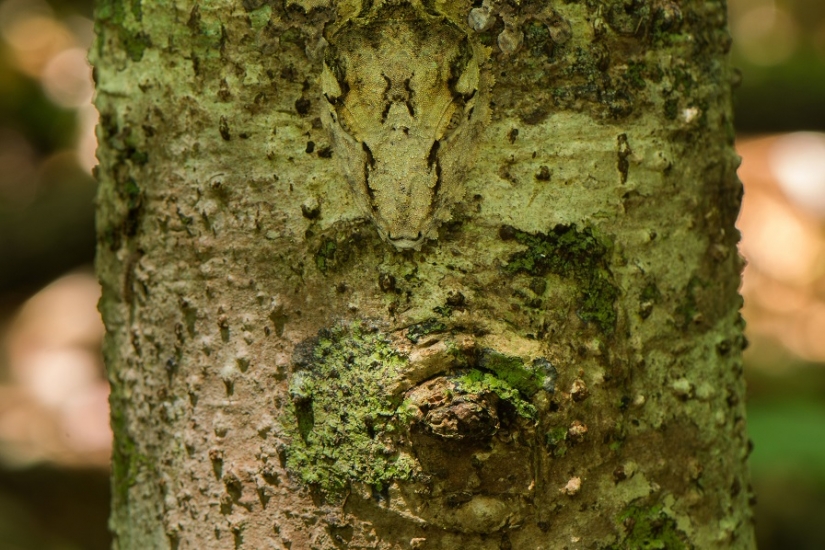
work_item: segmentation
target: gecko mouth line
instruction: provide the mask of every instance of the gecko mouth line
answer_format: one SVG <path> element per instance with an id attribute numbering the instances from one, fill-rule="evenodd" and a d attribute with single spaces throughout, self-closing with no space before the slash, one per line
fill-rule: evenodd
<path id="1" fill-rule="evenodd" d="M 415 237 L 407 236 L 408 235 L 395 236 L 392 234 L 388 234 L 388 239 L 394 243 L 396 247 L 403 248 L 409 248 L 413 247 L 417 245 L 421 242 L 423 235 L 420 230 Z"/>

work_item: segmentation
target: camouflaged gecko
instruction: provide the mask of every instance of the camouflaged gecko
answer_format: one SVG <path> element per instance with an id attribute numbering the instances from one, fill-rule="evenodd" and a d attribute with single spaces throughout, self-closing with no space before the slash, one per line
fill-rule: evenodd
<path id="1" fill-rule="evenodd" d="M 419 249 L 425 240 L 434 238 L 439 225 L 450 218 L 449 207 L 462 197 L 465 170 L 474 148 L 476 122 L 481 119 L 479 55 L 464 31 L 441 15 L 429 12 L 416 0 L 375 2 L 341 25 L 328 36 L 329 45 L 325 53 L 321 84 L 327 107 L 324 112 L 324 122 L 331 135 L 334 150 L 363 212 L 372 219 L 382 237 L 399 249 Z"/>

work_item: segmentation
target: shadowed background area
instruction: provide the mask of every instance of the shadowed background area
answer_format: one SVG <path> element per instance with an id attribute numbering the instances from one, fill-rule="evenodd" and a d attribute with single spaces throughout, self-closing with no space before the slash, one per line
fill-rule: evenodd
<path id="1" fill-rule="evenodd" d="M 91 105 L 93 75 L 84 56 L 93 39 L 92 0 L 0 0 L 0 548 L 12 550 L 105 549 L 110 542 L 106 527 L 109 503 L 108 474 L 111 434 L 108 425 L 107 385 L 100 355 L 103 329 L 95 306 L 100 292 L 92 271 L 95 238 L 93 216 L 96 112 Z M 820 0 L 729 0 L 734 63 L 742 72 L 736 95 L 739 152 L 744 159 L 739 173 L 747 191 L 738 225 L 744 236 L 739 250 L 748 260 L 742 283 L 749 346 L 745 365 L 749 388 L 749 431 L 755 447 L 750 459 L 757 497 L 757 530 L 760 549 L 825 549 L 825 405 L 825 4 Z"/>

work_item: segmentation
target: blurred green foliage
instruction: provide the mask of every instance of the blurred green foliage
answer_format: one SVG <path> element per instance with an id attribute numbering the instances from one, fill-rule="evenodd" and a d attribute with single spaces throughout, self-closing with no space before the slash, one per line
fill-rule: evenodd
<path id="1" fill-rule="evenodd" d="M 825 402 L 821 400 L 778 399 L 774 398 L 766 402 L 752 402 L 748 410 L 748 421 L 749 435 L 756 445 L 750 459 L 751 471 L 756 477 L 794 474 L 805 475 L 815 483 L 820 483 L 825 489 Z"/>
<path id="2" fill-rule="evenodd" d="M 8 57 L 0 56 L 0 127 L 9 128 L 18 132 L 43 155 L 74 146 L 76 125 L 74 111 L 60 108 L 50 101 L 43 92 L 39 82 L 17 71 L 10 65 Z"/>
<path id="3" fill-rule="evenodd" d="M 12 306 L 27 295 L 70 269 L 92 263 L 94 251 L 94 180 L 76 162 L 74 152 L 77 140 L 77 116 L 75 111 L 59 107 L 47 98 L 39 81 L 17 70 L 10 47 L 0 39 L 0 132 L 5 138 L 0 145 L 24 151 L 31 150 L 33 167 L 31 174 L 15 174 L 15 169 L 21 170 L 20 163 L 0 167 L 0 302 Z M 90 14 L 91 6 L 88 0 L 54 4 L 60 14 Z M 8 142 L 15 139 L 20 142 L 16 147 Z M 0 320 L 5 315 L 0 310 Z"/>
<path id="4" fill-rule="evenodd" d="M 32 201 L 22 206 L 0 200 L 0 255 L 4 268 L 0 270 L 0 292 L 5 291 L 22 297 L 24 293 L 34 291 L 72 268 L 93 262 L 95 236 L 94 227 L 94 186 L 90 176 L 81 170 L 70 154 L 52 159 L 48 165 L 41 167 L 42 187 Z"/>
<path id="5" fill-rule="evenodd" d="M 825 130 L 825 3 L 821 0 L 729 0 L 732 33 L 734 38 L 732 56 L 733 64 L 741 70 L 742 82 L 735 95 L 736 125 L 740 133 L 763 133 L 805 130 Z M 758 53 L 787 48 L 788 57 L 771 61 Z M 780 11 L 780 24 L 771 32 L 770 13 L 772 7 Z M 755 52 L 749 48 L 749 41 L 762 42 Z"/>
<path id="6" fill-rule="evenodd" d="M 0 549 L 5 550 L 105 550 L 110 547 L 110 538 L 106 528 L 109 504 L 108 475 L 105 471 L 84 469 L 59 469 L 47 466 L 41 466 L 21 471 L 5 471 L 0 468 Z"/>
<path id="7" fill-rule="evenodd" d="M 784 63 L 771 67 L 756 66 L 740 59 L 734 59 L 743 76 L 741 86 L 736 90 L 734 99 L 737 128 L 739 132 L 752 134 L 806 130 L 825 130 L 825 57 L 809 51 L 794 56 Z"/>

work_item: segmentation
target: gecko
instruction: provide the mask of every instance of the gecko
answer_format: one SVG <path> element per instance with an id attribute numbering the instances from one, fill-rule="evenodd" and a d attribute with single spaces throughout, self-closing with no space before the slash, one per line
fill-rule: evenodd
<path id="1" fill-rule="evenodd" d="M 483 114 L 479 50 L 460 27 L 442 15 L 427 9 L 417 0 L 388 0 L 365 5 L 356 16 L 346 21 L 329 35 L 320 79 L 324 106 L 322 119 L 345 177 L 363 214 L 372 220 L 380 236 L 397 249 L 420 249 L 425 241 L 437 238 L 438 226 L 451 218 L 450 209 L 463 195 L 463 185 Z"/>

